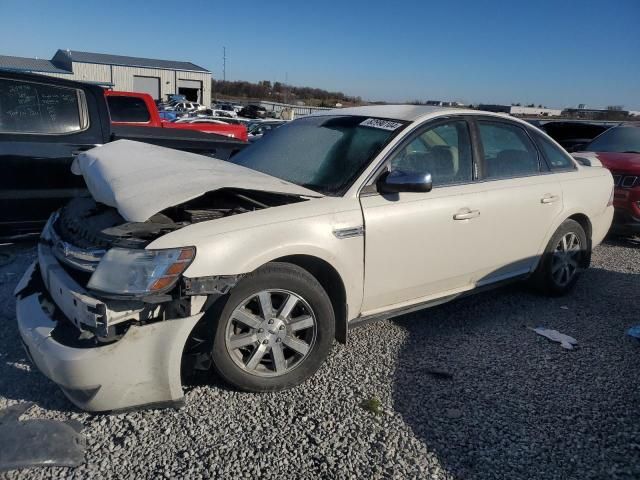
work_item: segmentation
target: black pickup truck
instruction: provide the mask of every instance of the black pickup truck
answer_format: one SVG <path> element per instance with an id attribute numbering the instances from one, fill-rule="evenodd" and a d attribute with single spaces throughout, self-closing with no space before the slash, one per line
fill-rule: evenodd
<path id="1" fill-rule="evenodd" d="M 85 193 L 83 177 L 72 174 L 70 168 L 73 159 L 78 153 L 102 144 L 120 139 L 127 139 L 227 159 L 247 144 L 225 136 L 186 130 L 111 125 L 109 113 L 103 90 L 100 86 L 33 74 L 0 71 L 0 238 L 12 238 L 38 233 L 51 212 L 68 202 L 70 198 Z"/>

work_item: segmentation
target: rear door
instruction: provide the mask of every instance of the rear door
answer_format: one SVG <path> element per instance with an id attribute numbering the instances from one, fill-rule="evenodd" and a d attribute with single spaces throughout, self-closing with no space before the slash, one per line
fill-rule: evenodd
<path id="1" fill-rule="evenodd" d="M 490 247 L 480 251 L 483 267 L 475 281 L 480 285 L 497 281 L 529 272 L 537 262 L 537 255 L 551 226 L 563 209 L 562 189 L 560 183 L 550 170 L 525 127 L 515 122 L 490 117 L 478 119 L 476 131 L 482 153 L 481 175 L 484 186 L 484 208 L 482 214 L 488 228 L 484 233 L 490 235 L 480 242 Z"/>
<path id="2" fill-rule="evenodd" d="M 74 154 L 106 142 L 109 132 L 105 130 L 106 106 L 101 88 L 32 74 L 7 73 L 0 73 L 0 169 L 0 236 L 37 232 L 51 213 L 85 188 L 82 177 L 71 174 L 70 167 Z"/>

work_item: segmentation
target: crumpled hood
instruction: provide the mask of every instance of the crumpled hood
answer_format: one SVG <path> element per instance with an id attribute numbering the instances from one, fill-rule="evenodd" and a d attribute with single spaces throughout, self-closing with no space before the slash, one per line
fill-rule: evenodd
<path id="1" fill-rule="evenodd" d="M 234 188 L 315 197 L 323 197 L 319 193 L 263 173 L 221 160 L 134 141 L 118 140 L 82 153 L 74 160 L 71 169 L 74 174 L 83 176 L 90 192 L 96 201 L 116 208 L 127 221 L 144 222 L 156 213 L 200 196 L 208 192 L 224 188 Z"/>

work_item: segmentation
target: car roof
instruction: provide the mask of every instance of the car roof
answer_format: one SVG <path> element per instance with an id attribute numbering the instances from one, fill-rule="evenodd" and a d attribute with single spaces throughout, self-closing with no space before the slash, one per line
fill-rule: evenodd
<path id="1" fill-rule="evenodd" d="M 373 106 L 352 107 L 326 110 L 313 113 L 314 116 L 333 115 L 348 115 L 373 117 L 393 119 L 413 122 L 427 115 L 434 114 L 454 114 L 469 113 L 476 114 L 489 112 L 483 112 L 455 108 L 413 105 L 371 105 Z"/>

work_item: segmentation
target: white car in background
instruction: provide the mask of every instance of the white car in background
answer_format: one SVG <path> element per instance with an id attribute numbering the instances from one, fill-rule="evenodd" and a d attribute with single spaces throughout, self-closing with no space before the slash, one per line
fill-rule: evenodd
<path id="1" fill-rule="evenodd" d="M 72 171 L 83 175 L 92 197 L 79 197 L 50 218 L 38 247 L 38 258 L 16 287 L 18 327 L 32 362 L 82 410 L 101 411 L 183 400 L 182 376 L 194 370 L 214 368 L 226 382 L 238 389 L 259 392 L 290 388 L 311 376 L 325 360 L 334 339 L 346 343 L 349 330 L 359 324 L 434 305 L 504 282 L 525 279 L 551 296 L 568 293 L 590 261 L 591 249 L 601 242 L 611 225 L 613 185 L 611 173 L 594 162 L 589 166 L 580 165 L 544 133 L 522 121 L 486 112 L 402 105 L 364 107 L 325 111 L 287 123 L 225 162 L 146 144 L 121 140 L 79 154 Z"/>
<path id="2" fill-rule="evenodd" d="M 182 112 L 194 112 L 204 110 L 206 109 L 206 107 L 196 102 L 190 102 L 177 102 L 173 104 L 166 108 L 166 110 L 170 110 Z"/>
<path id="3" fill-rule="evenodd" d="M 187 117 L 185 118 L 181 118 L 174 121 L 174 123 L 192 123 L 196 124 L 201 123 L 217 124 L 222 125 L 228 125 L 229 123 L 220 118 L 195 117 Z"/>
<path id="4" fill-rule="evenodd" d="M 215 115 L 224 116 L 228 116 L 234 118 L 238 117 L 236 109 L 231 105 L 229 104 L 219 104 L 214 107 Z"/>

